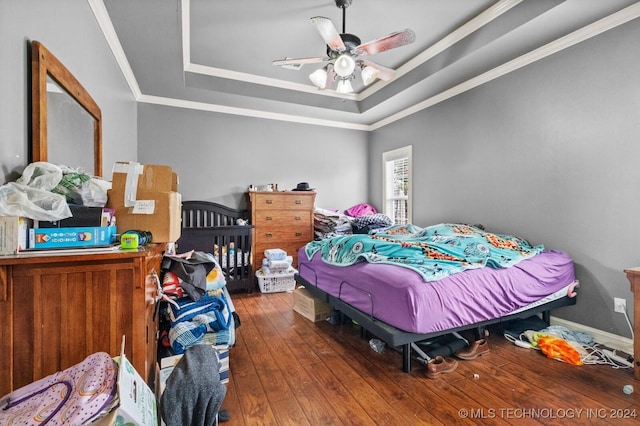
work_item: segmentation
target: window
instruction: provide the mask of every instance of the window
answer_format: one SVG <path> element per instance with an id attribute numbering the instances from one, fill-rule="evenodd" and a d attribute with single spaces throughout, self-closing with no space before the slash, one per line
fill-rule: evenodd
<path id="1" fill-rule="evenodd" d="M 411 208 L 411 181 L 412 159 L 412 146 L 405 147 L 383 153 L 383 191 L 384 209 L 383 213 L 392 218 L 395 224 L 404 224 L 411 223 L 412 219 Z"/>

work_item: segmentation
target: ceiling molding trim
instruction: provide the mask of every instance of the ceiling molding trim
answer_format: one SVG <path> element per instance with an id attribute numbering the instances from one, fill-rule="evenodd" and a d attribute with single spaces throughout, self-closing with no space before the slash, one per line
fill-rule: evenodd
<path id="1" fill-rule="evenodd" d="M 313 86 L 300 83 L 295 83 L 285 80 L 263 77 L 252 74 L 239 72 L 192 63 L 190 57 L 191 44 L 190 33 L 190 6 L 191 0 L 181 0 L 183 55 L 183 62 L 184 70 L 196 73 L 285 89 L 351 100 L 360 101 L 374 94 L 403 75 L 410 72 L 471 34 L 483 27 L 524 1 L 522 0 L 500 0 L 406 63 L 396 69 L 396 76 L 392 80 L 387 82 L 379 80 L 358 94 L 341 94 L 331 90 L 320 90 Z"/>
<path id="2" fill-rule="evenodd" d="M 207 103 L 184 100 L 148 95 L 141 95 L 137 102 L 152 104 L 205 111 L 226 114 L 244 116 L 297 123 L 339 128 L 352 130 L 367 131 L 371 130 L 369 125 L 367 125 L 314 118 L 280 113 L 275 113 L 249 109 L 232 107 Z"/>
<path id="3" fill-rule="evenodd" d="M 621 10 L 536 49 L 466 81 L 401 111 L 391 115 L 371 125 L 371 130 L 375 130 L 430 107 L 502 76 L 545 58 L 632 20 L 640 17 L 640 3 L 636 3 Z"/>
<path id="4" fill-rule="evenodd" d="M 182 35 L 183 67 L 185 72 L 191 72 L 216 77 L 240 81 L 284 89 L 350 100 L 358 100 L 357 94 L 341 94 L 334 91 L 326 90 L 321 90 L 314 86 L 298 83 L 294 83 L 286 80 L 264 77 L 252 74 L 228 70 L 200 64 L 192 63 L 190 55 L 191 47 L 190 6 L 191 0 L 181 0 L 181 18 L 182 26 L 181 31 Z"/>
<path id="5" fill-rule="evenodd" d="M 88 0 L 91 9 L 95 17 L 116 60 L 135 99 L 138 100 L 141 95 L 141 91 L 118 37 L 104 4 L 103 0 Z"/>
<path id="6" fill-rule="evenodd" d="M 139 102 L 244 116 L 315 125 L 365 131 L 373 131 L 409 116 L 514 71 L 609 30 L 640 17 L 640 2 L 636 3 L 556 40 L 442 92 L 416 104 L 369 125 L 320 119 L 309 117 L 261 111 L 207 103 L 188 101 L 142 94 L 124 53 L 102 0 L 89 0 L 89 3 L 110 47 L 135 98 Z M 183 3 L 190 0 L 182 0 Z"/>
<path id="7" fill-rule="evenodd" d="M 299 83 L 288 82 L 283 80 L 268 78 L 246 73 L 238 72 L 192 63 L 185 64 L 184 71 L 189 72 L 223 78 L 242 81 L 244 82 L 257 84 L 309 93 L 335 97 L 348 100 L 357 100 L 356 94 L 340 94 L 334 91 L 325 91 L 321 90 L 316 87 Z"/>
<path id="8" fill-rule="evenodd" d="M 365 99 L 400 77 L 410 72 L 451 47 L 466 37 L 490 23 L 522 2 L 524 0 L 501 0 L 488 8 L 475 17 L 453 31 L 404 64 L 396 69 L 396 75 L 393 80 L 386 82 L 379 80 L 373 85 L 361 92 L 359 100 Z"/>
<path id="9" fill-rule="evenodd" d="M 190 54 L 190 46 L 191 42 L 190 35 L 190 1 L 188 0 L 181 0 L 181 27 L 182 45 L 183 67 L 186 70 L 191 61 Z M 189 30 L 185 30 L 185 28 L 189 29 Z"/>

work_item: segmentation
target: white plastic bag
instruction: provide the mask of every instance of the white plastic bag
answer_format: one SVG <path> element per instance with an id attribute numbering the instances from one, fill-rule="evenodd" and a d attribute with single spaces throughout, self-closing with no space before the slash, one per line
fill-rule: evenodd
<path id="1" fill-rule="evenodd" d="M 29 164 L 25 169 L 22 176 L 15 182 L 6 183 L 0 187 L 0 215 L 9 216 L 24 217 L 37 220 L 56 221 L 73 216 L 64 196 L 50 192 L 58 183 L 63 175 L 60 168 L 50 163 L 38 162 Z"/>
<path id="2" fill-rule="evenodd" d="M 46 162 L 34 162 L 26 166 L 21 177 L 16 180 L 16 183 L 38 189 L 49 191 L 56 187 L 62 178 L 63 173 L 61 168 L 54 164 Z"/>

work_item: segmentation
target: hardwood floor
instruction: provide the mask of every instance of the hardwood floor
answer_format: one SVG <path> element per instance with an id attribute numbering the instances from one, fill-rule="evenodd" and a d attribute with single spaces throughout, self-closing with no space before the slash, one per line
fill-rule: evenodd
<path id="1" fill-rule="evenodd" d="M 233 300 L 242 323 L 237 332 L 237 345 L 230 350 L 231 377 L 223 407 L 231 415 L 226 425 L 315 425 L 503 424 L 565 424 L 572 421 L 581 424 L 638 424 L 640 420 L 640 381 L 636 382 L 630 369 L 618 370 L 602 365 L 573 366 L 547 358 L 538 351 L 516 347 L 495 330 L 489 334 L 490 352 L 472 361 L 460 361 L 457 370 L 434 379 L 426 378 L 424 366 L 414 361 L 411 374 L 401 372 L 401 354 L 388 348 L 380 355 L 373 351 L 357 326 L 350 324 L 334 326 L 325 321 L 313 323 L 293 311 L 292 293 L 254 294 L 235 294 Z M 625 384 L 632 384 L 636 391 L 629 396 L 622 391 Z"/>

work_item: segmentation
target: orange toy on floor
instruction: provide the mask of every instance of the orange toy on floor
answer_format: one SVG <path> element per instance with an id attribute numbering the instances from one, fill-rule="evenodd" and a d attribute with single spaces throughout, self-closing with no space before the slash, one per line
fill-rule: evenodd
<path id="1" fill-rule="evenodd" d="M 580 353 L 576 349 L 563 339 L 552 336 L 540 336 L 537 341 L 538 346 L 547 357 L 559 360 L 577 366 L 582 366 L 583 364 Z"/>

